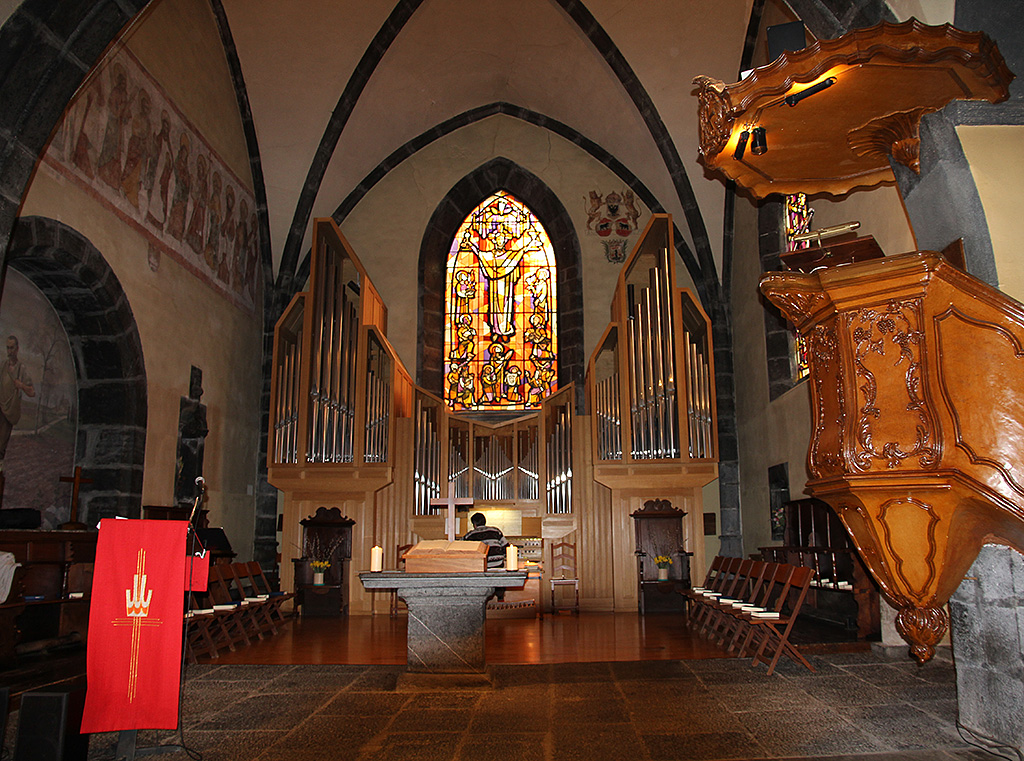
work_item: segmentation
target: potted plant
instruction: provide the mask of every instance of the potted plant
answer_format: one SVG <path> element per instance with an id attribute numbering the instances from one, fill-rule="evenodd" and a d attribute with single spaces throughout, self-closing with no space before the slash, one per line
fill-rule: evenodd
<path id="1" fill-rule="evenodd" d="M 654 558 L 654 561 L 658 569 L 658 580 L 668 580 L 669 576 L 669 567 L 673 562 L 669 556 L 659 555 Z"/>

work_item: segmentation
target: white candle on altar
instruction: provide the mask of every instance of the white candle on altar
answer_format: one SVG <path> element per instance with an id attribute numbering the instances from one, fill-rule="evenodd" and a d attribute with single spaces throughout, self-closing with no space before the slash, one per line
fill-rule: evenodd
<path id="1" fill-rule="evenodd" d="M 505 566 L 507 571 L 518 571 L 518 547 L 513 544 L 509 544 L 506 548 L 506 561 Z"/>
<path id="2" fill-rule="evenodd" d="M 374 546 L 371 550 L 371 561 L 370 568 L 371 572 L 381 572 L 383 569 L 383 549 L 379 546 Z"/>

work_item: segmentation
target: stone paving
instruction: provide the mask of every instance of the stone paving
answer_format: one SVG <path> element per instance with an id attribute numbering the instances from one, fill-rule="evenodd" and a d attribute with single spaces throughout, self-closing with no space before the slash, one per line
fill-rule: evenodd
<path id="1" fill-rule="evenodd" d="M 402 666 L 307 666 L 245 665 L 189 666 L 182 705 L 184 744 L 202 753 L 203 761 L 304 761 L 308 760 L 401 761 L 439 760 L 508 761 L 786 759 L 975 761 L 994 757 L 967 745 L 957 733 L 954 669 L 950 661 L 938 659 L 924 666 L 871 653 L 811 656 L 817 674 L 785 662 L 771 678 L 745 660 L 659 661 L 506 666 L 490 667 L 487 681 L 452 677 L 411 679 Z M 92 736 L 89 759 L 114 759 L 115 733 Z M 140 732 L 139 746 L 178 741 L 176 732 Z M 183 751 L 160 757 L 172 761 L 189 758 Z"/>

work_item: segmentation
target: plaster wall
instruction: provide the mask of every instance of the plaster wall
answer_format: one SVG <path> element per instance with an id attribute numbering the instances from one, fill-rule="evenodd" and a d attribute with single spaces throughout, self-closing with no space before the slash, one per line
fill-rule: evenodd
<path id="1" fill-rule="evenodd" d="M 1013 298 L 1024 301 L 1024 268 L 1020 255 L 1021 241 L 1024 237 L 1024 216 L 1020 213 L 1024 205 L 1024 186 L 1021 182 L 1021 168 L 1024 164 L 1024 127 L 1017 125 L 995 125 L 973 126 L 961 125 L 956 130 L 973 175 L 984 210 L 992 243 L 997 272 L 999 288 Z"/>
<path id="2" fill-rule="evenodd" d="M 859 237 L 872 235 L 887 256 L 910 252 L 918 248 L 898 190 L 893 184 L 867 190 L 855 191 L 843 197 L 822 196 L 811 199 L 810 205 L 814 211 L 812 229 L 820 229 L 850 221 L 859 221 L 862 225 L 853 234 Z"/>
<path id="3" fill-rule="evenodd" d="M 191 365 L 201 368 L 209 428 L 204 461 L 211 525 L 224 527 L 240 560 L 252 557 L 254 492 L 257 474 L 262 322 L 259 314 L 231 303 L 169 256 L 161 254 L 137 228 L 126 223 L 80 185 L 41 163 L 20 211 L 24 215 L 41 215 L 61 221 L 81 233 L 101 252 L 122 285 L 139 328 L 148 386 L 148 412 L 143 504 L 170 505 L 173 501 L 180 398 L 187 395 Z M 212 15 L 202 0 L 164 0 L 131 31 L 128 44 L 158 82 L 247 185 L 251 185 L 246 148 L 239 121 L 236 101 Z M 256 304 L 263 302 L 258 288 Z"/>
<path id="4" fill-rule="evenodd" d="M 252 189 L 248 150 L 244 140 L 234 87 L 228 69 L 215 20 L 207 0 L 156 0 L 148 8 L 124 38 L 116 44 L 125 44 L 158 79 L 168 95 L 189 118 L 217 153 L 247 186 Z"/>

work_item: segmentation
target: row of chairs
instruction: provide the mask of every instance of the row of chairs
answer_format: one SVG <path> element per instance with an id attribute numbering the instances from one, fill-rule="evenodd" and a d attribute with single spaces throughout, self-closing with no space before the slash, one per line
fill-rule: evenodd
<path id="1" fill-rule="evenodd" d="M 718 556 L 713 560 L 703 585 L 682 592 L 688 598 L 690 623 L 697 631 L 742 657 L 752 654 L 754 665 L 763 662 L 768 664 L 767 674 L 771 675 L 783 653 L 812 671 L 816 671 L 789 639 L 814 575 L 812 568 L 774 562 Z"/>
<path id="2" fill-rule="evenodd" d="M 207 593 L 193 593 L 190 608 L 186 614 L 186 649 L 189 662 L 194 664 L 199 656 L 218 657 L 221 649 L 225 648 L 233 652 L 237 645 L 248 645 L 254 640 L 275 634 L 287 617 L 281 606 L 293 597 L 292 593 L 275 592 L 257 561 L 247 563 L 211 564 Z"/>

